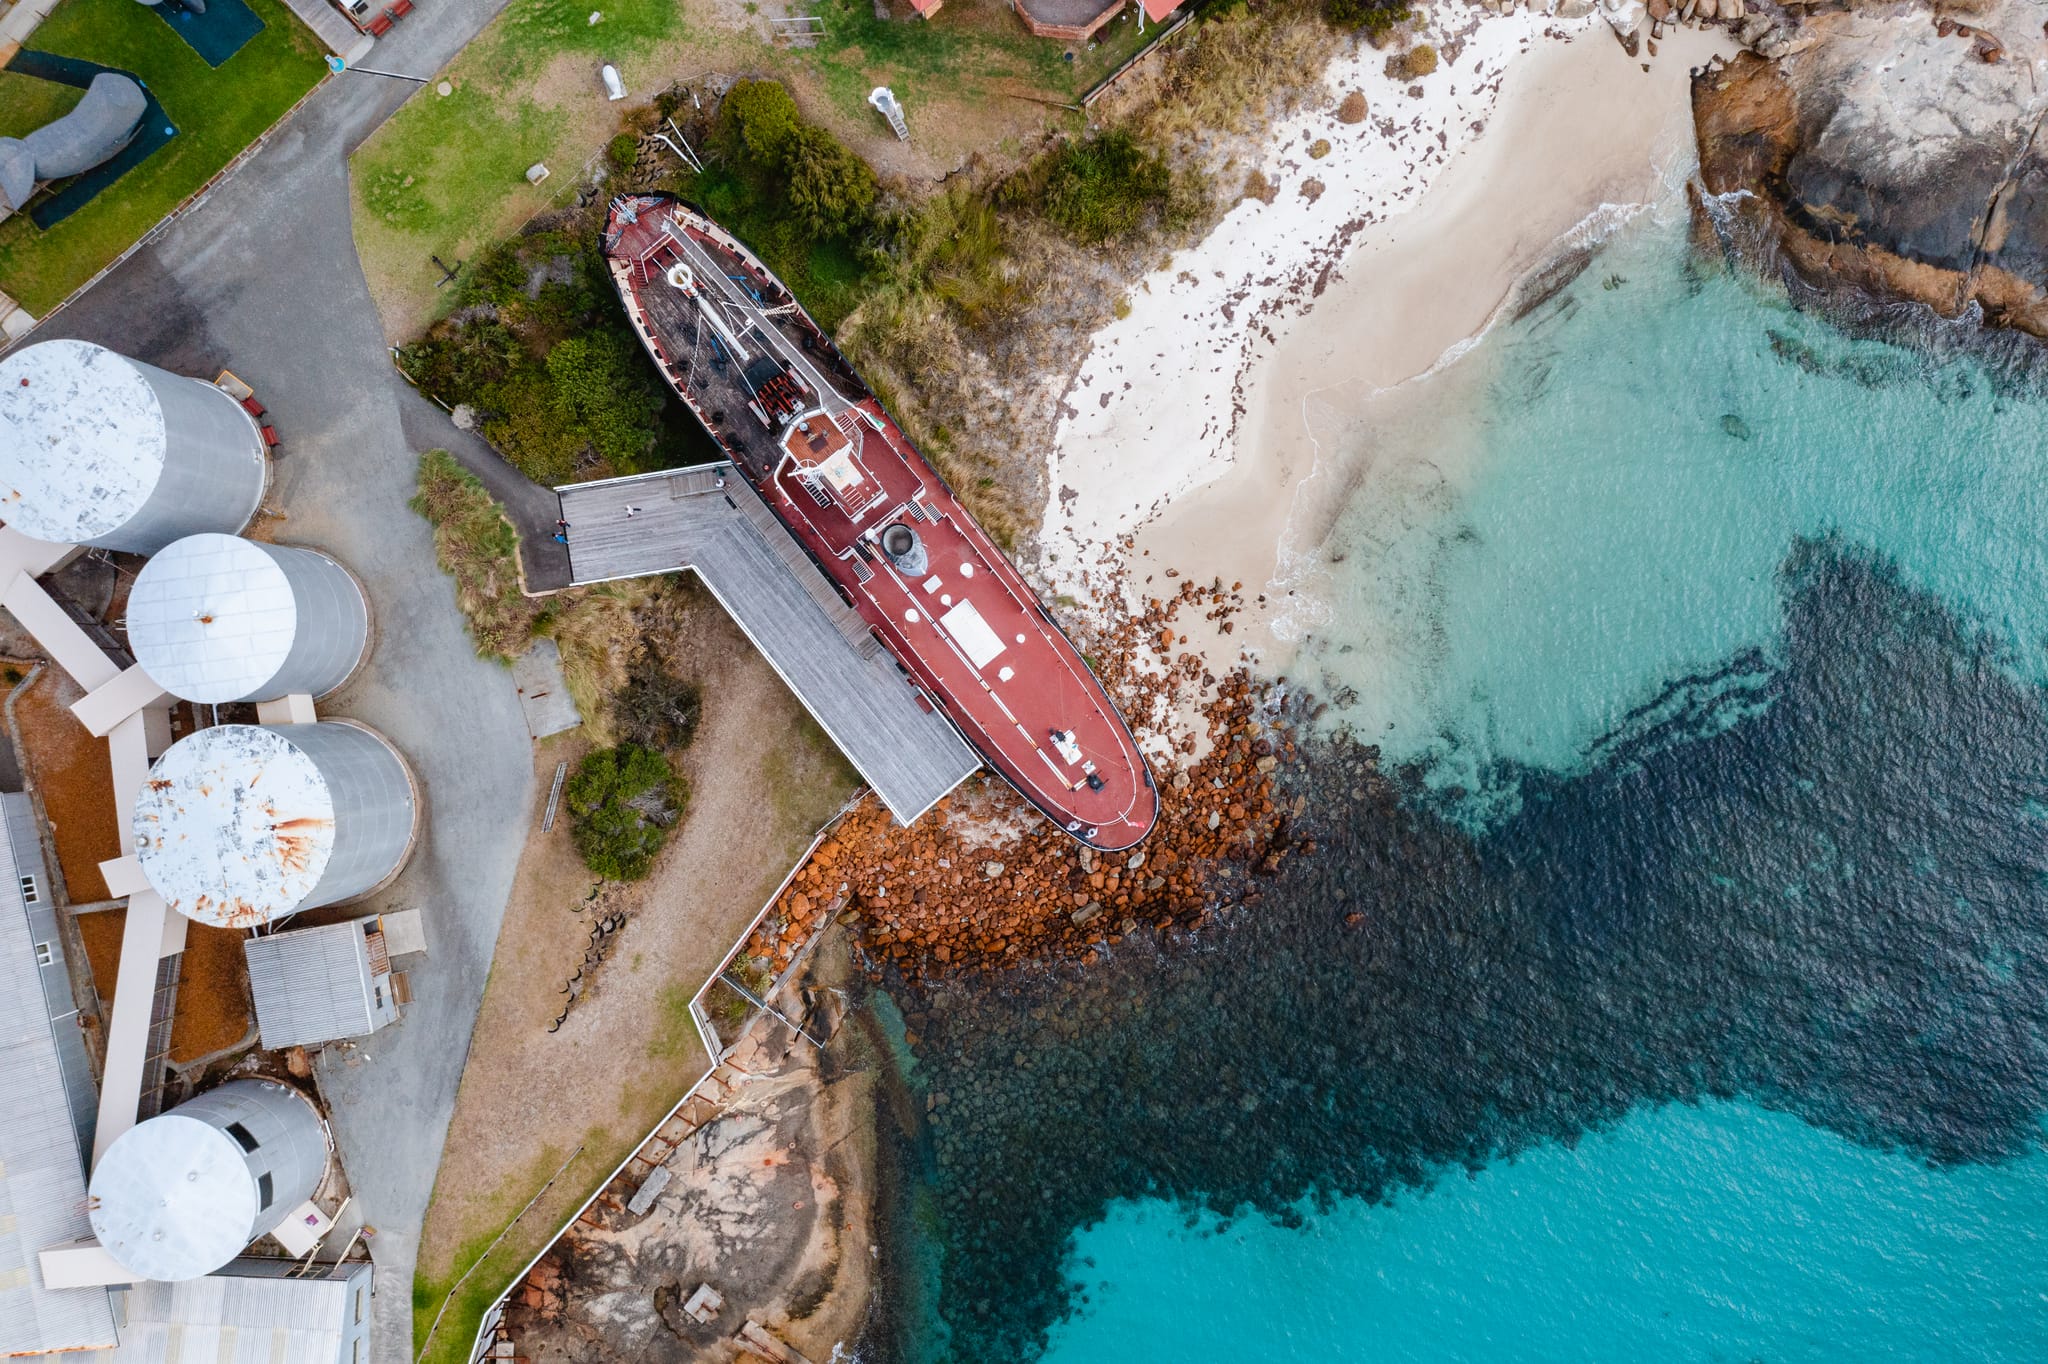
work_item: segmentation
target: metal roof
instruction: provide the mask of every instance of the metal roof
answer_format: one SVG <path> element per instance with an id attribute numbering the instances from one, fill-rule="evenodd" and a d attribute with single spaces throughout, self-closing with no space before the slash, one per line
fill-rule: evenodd
<path id="1" fill-rule="evenodd" d="M 236 1140 L 211 1123 L 171 1112 L 135 1125 L 105 1150 L 92 1174 L 90 1222 L 102 1246 L 125 1268 L 148 1279 L 179 1280 L 209 1274 L 247 1246 L 258 1209 L 258 1191 Z"/>
<path id="2" fill-rule="evenodd" d="M 285 664 L 298 633 L 297 601 L 282 566 L 259 545 L 224 533 L 200 533 L 177 540 L 150 558 L 136 577 L 127 608 L 128 637 L 137 660 L 154 681 L 174 695 L 199 702 L 228 703 L 257 693 Z"/>
<path id="3" fill-rule="evenodd" d="M 139 1283 L 127 1292 L 126 1323 L 114 1364 L 172 1364 L 202 1360 L 209 1364 L 332 1364 L 339 1360 L 353 1314 L 353 1299 L 360 1277 L 370 1272 L 367 1261 L 351 1267 L 344 1277 L 282 1278 L 275 1270 L 257 1272 L 260 1263 L 240 1258 L 216 1274 L 179 1283 Z"/>
<path id="4" fill-rule="evenodd" d="M 168 436 L 161 408 L 149 383 L 126 358 L 101 346 L 77 340 L 54 340 L 25 346 L 0 362 L 0 516 L 26 536 L 56 543 L 75 543 L 115 532 L 144 506 L 163 474 Z"/>
<path id="5" fill-rule="evenodd" d="M 53 1034 L 33 952 L 33 940 L 8 839 L 0 836 L 0 1355 L 106 1347 L 116 1340 L 108 1293 L 102 1288 L 51 1290 L 43 1289 L 38 1252 L 89 1236 L 84 1171 Z"/>
<path id="6" fill-rule="evenodd" d="M 263 1048 L 273 1050 L 294 1046 L 313 1046 L 339 1039 L 367 1034 L 375 1029 L 371 1006 L 371 967 L 361 919 L 245 939 L 245 953 Z"/>
<path id="7" fill-rule="evenodd" d="M 336 804 L 318 764 L 284 735 L 260 726 L 232 724 L 203 729 L 177 742 L 158 759 L 136 801 L 132 819 L 138 856 L 146 877 L 170 907 L 194 919 L 227 927 L 246 927 L 294 910 L 314 891 L 334 851 Z"/>

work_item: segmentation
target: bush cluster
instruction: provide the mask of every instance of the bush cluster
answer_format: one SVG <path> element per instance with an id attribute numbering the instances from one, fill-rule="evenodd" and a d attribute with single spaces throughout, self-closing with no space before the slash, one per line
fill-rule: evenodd
<path id="1" fill-rule="evenodd" d="M 825 128 L 805 121 L 785 87 L 773 80 L 750 80 L 737 83 L 720 102 L 718 133 L 723 151 L 768 202 L 775 200 L 778 190 L 809 235 L 815 238 L 846 238 L 868 225 L 878 186 L 872 169 Z"/>
<path id="2" fill-rule="evenodd" d="M 572 818 L 572 841 L 588 867 L 597 875 L 614 880 L 637 880 L 646 877 L 688 798 L 682 784 L 661 752 L 629 742 L 587 753 L 564 788 L 564 800 Z"/>
<path id="3" fill-rule="evenodd" d="M 1340 30 L 1361 32 L 1375 37 L 1384 35 L 1408 17 L 1410 12 L 1406 0 L 1325 0 L 1324 17 L 1331 26 Z"/>
<path id="4" fill-rule="evenodd" d="M 1040 202 L 1047 218 L 1078 241 L 1094 245 L 1135 231 L 1167 203 L 1173 176 L 1163 157 L 1140 143 L 1128 130 L 1114 129 L 1089 140 L 1068 142 L 1052 159 L 1046 170 Z"/>
<path id="5" fill-rule="evenodd" d="M 665 416 L 669 395 L 626 323 L 589 233 L 545 232 L 500 243 L 472 262 L 459 287 L 456 313 L 401 353 L 408 374 L 443 402 L 468 404 L 480 414 L 484 435 L 529 477 L 549 485 L 598 471 L 629 472 L 670 462 L 684 451 Z"/>

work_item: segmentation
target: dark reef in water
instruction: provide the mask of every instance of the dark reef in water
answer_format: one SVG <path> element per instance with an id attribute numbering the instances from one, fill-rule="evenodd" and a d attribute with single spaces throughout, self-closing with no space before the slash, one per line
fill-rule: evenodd
<path id="1" fill-rule="evenodd" d="M 1267 881 L 1262 901 L 1190 941 L 1122 947 L 1109 963 L 1082 971 L 963 987 L 909 1005 L 931 1112 L 917 1152 L 944 1257 L 940 1284 L 949 1359 L 1010 1360 L 1038 1353 L 1050 1324 L 1072 1305 L 1063 1263 L 1071 1233 L 1120 1198 L 1151 1196 L 1290 1219 L 1303 1201 L 1373 1197 L 1614 1121 L 1637 1104 L 1745 1094 L 1866 1143 L 1908 1149 L 1933 1162 L 1991 1161 L 2033 1148 L 2048 1095 L 2048 703 L 2000 665 L 1999 650 L 1882 565 L 1826 542 L 1800 546 L 1783 572 L 1787 633 L 1780 667 L 1736 659 L 1743 718 L 1712 720 L 1729 674 L 1685 680 L 1606 747 L 1590 776 L 1522 773 L 1523 809 L 1480 840 L 1396 797 L 1346 741 L 1318 744 L 1299 772 L 1324 852 Z"/>

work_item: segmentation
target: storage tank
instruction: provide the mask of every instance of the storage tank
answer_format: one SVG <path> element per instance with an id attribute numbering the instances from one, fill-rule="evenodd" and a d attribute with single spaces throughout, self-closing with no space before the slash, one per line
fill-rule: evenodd
<path id="1" fill-rule="evenodd" d="M 57 340 L 28 345 L 0 361 L 0 517 L 20 533 L 43 541 L 152 553 L 181 536 L 206 531 L 238 532 L 250 522 L 262 500 L 267 476 L 266 450 L 259 426 L 234 398 L 209 383 L 163 371 L 87 341 Z"/>
<path id="2" fill-rule="evenodd" d="M 353 575 L 333 558 L 312 549 L 263 544 L 211 531 L 177 540 L 152 557 L 136 577 L 127 608 L 128 642 L 137 661 L 157 684 L 176 696 L 203 704 L 263 700 L 295 693 L 322 696 L 340 687 L 352 674 L 369 647 L 368 600 Z"/>
<path id="3" fill-rule="evenodd" d="M 275 1229 L 289 1212 L 312 1197 L 325 1173 L 328 1150 L 323 1123 L 309 1100 L 290 1086 L 268 1080 L 239 1078 L 200 1095 L 166 1113 L 139 1123 L 111 1143 L 90 1176 L 88 1216 L 99 1243 L 121 1266 L 145 1280 L 177 1281 L 204 1276 L 226 1264 L 251 1242 Z"/>
<path id="4" fill-rule="evenodd" d="M 132 818 L 138 858 L 149 882 L 173 909 L 201 922 L 233 928 L 251 927 L 294 912 L 363 896 L 397 873 L 411 849 L 417 804 L 407 764 L 376 732 L 343 720 L 311 724 L 275 726 L 228 724 L 198 731 L 174 744 L 156 761 L 136 800 Z"/>

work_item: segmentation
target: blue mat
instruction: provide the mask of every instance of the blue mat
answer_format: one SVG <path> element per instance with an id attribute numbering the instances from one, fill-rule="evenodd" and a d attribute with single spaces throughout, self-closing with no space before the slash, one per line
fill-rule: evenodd
<path id="1" fill-rule="evenodd" d="M 204 0 L 205 14 L 197 14 L 171 0 L 149 7 L 212 67 L 218 68 L 265 28 L 264 21 L 242 0 Z"/>
<path id="2" fill-rule="evenodd" d="M 154 94 L 135 74 L 80 59 L 23 49 L 4 68 L 14 73 L 85 89 L 96 74 L 110 70 L 127 75 L 143 86 L 148 105 L 132 142 L 112 159 L 63 183 L 61 188 L 34 201 L 27 212 L 36 227 L 46 230 L 65 219 L 168 142 L 177 133 Z"/>

